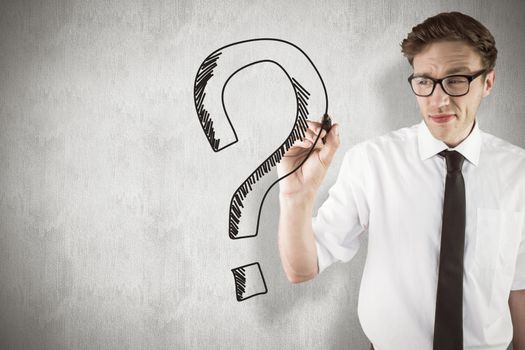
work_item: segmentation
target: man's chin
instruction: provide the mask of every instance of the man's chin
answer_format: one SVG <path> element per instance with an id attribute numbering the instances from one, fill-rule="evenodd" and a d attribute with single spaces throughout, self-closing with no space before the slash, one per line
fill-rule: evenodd
<path id="1" fill-rule="evenodd" d="M 449 129 L 441 125 L 437 125 L 439 126 L 430 126 L 429 129 L 431 133 L 434 138 L 443 142 L 446 144 L 449 144 L 451 140 L 451 136 L 449 131 L 446 129 Z"/>

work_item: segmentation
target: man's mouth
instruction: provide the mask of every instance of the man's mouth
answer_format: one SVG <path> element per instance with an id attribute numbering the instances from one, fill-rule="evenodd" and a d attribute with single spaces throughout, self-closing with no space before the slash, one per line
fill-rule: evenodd
<path id="1" fill-rule="evenodd" d="M 455 114 L 437 114 L 435 115 L 431 115 L 429 116 L 431 120 L 435 122 L 440 124 L 445 123 L 455 118 Z"/>

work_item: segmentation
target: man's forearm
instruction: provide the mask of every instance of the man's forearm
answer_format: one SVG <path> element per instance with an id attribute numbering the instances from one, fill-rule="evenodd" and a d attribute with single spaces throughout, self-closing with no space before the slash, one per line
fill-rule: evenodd
<path id="1" fill-rule="evenodd" d="M 509 298 L 509 304 L 513 326 L 514 335 L 513 338 L 513 350 L 525 350 L 525 290 L 517 290 L 515 291 L 511 291 Z"/>
<path id="2" fill-rule="evenodd" d="M 294 283 L 306 281 L 313 278 L 318 273 L 317 256 L 314 234 L 311 223 L 311 216 L 314 202 L 314 198 L 309 197 L 291 196 L 280 196 L 279 245 L 280 255 L 284 270 L 289 280 Z"/>

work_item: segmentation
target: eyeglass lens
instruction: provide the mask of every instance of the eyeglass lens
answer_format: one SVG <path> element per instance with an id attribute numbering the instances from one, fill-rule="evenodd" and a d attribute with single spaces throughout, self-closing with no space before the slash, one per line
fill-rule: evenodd
<path id="1" fill-rule="evenodd" d="M 469 81 L 466 77 L 458 76 L 450 76 L 442 81 L 442 86 L 446 93 L 450 95 L 462 95 L 467 93 L 469 88 Z M 411 84 L 414 91 L 417 95 L 427 96 L 431 94 L 434 88 L 434 81 L 426 77 L 416 77 L 412 79 Z"/>

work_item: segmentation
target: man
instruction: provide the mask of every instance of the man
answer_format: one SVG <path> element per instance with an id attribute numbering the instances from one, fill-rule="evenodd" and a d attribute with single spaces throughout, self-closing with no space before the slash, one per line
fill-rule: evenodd
<path id="1" fill-rule="evenodd" d="M 420 124 L 356 145 L 345 154 L 337 180 L 315 218 L 311 219 L 315 197 L 339 144 L 339 127 L 336 123 L 327 133 L 315 122 L 310 122 L 305 139 L 291 147 L 277 168 L 280 176 L 289 172 L 301 162 L 316 139 L 315 150 L 300 169 L 280 182 L 279 249 L 284 270 L 290 281 L 296 283 L 310 280 L 335 261 L 349 261 L 358 251 L 360 233 L 368 232 L 368 251 L 360 288 L 358 314 L 363 330 L 376 350 L 403 349 L 506 349 L 511 340 L 515 350 L 525 350 L 525 151 L 480 130 L 475 116 L 482 99 L 491 93 L 495 79 L 495 64 L 497 53 L 492 35 L 480 22 L 459 12 L 439 14 L 414 27 L 402 44 L 402 51 L 413 68 L 409 83 L 416 97 L 423 120 Z"/>

